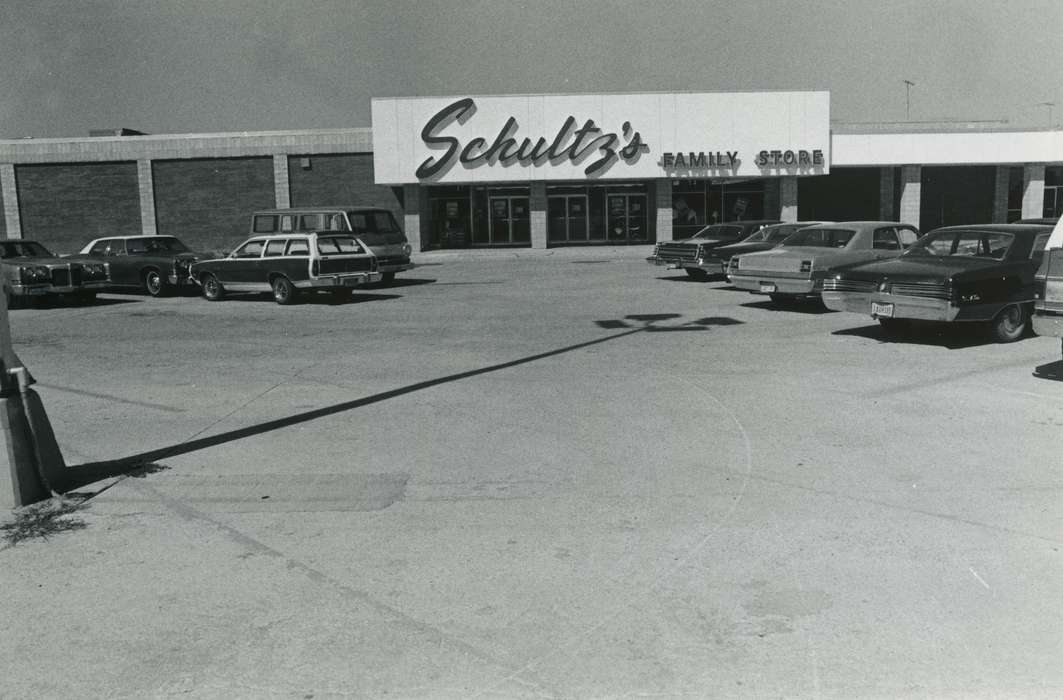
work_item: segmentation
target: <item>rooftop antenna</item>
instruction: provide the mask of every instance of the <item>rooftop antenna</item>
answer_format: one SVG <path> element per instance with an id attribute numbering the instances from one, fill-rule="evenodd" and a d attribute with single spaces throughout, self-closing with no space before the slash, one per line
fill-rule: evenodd
<path id="1" fill-rule="evenodd" d="M 906 86 L 906 121 L 910 119 L 910 91 L 911 87 L 915 85 L 915 83 L 907 79 L 902 80 Z"/>

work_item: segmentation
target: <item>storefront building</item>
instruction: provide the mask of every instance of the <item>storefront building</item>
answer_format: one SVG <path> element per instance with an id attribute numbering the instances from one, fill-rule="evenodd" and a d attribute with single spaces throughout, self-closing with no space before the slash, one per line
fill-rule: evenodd
<path id="1" fill-rule="evenodd" d="M 35 239 L 61 253 L 74 252 L 90 239 L 107 235 L 172 234 L 200 251 L 226 251 L 247 236 L 251 210 L 274 207 L 343 205 L 387 207 L 401 220 L 415 250 L 645 244 L 687 236 L 708 223 L 749 219 L 816 220 L 889 219 L 913 224 L 925 231 L 943 225 L 1059 216 L 1063 208 L 1063 130 L 1020 130 L 956 123 L 918 129 L 909 124 L 848 125 L 831 122 L 828 91 L 771 91 L 767 92 L 466 96 L 373 99 L 371 128 L 206 134 L 145 135 L 127 130 L 80 138 L 0 140 L 0 237 Z"/>
<path id="2" fill-rule="evenodd" d="M 373 99 L 374 169 L 376 183 L 403 186 L 408 236 L 419 235 L 421 248 L 644 244 L 694 232 L 708 223 L 778 216 L 779 209 L 796 207 L 796 179 L 830 173 L 829 92 L 777 92 L 753 93 L 660 93 L 609 95 L 530 95 L 442 98 Z"/>

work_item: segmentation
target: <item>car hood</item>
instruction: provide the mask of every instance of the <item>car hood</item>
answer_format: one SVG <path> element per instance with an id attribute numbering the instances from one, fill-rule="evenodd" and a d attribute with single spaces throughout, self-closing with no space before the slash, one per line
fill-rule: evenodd
<path id="1" fill-rule="evenodd" d="M 916 257 L 908 256 L 889 260 L 871 262 L 848 268 L 840 273 L 840 278 L 868 281 L 890 280 L 917 283 L 945 283 L 953 276 L 962 273 L 989 269 L 1003 265 L 1002 261 L 981 258 L 920 256 Z"/>
<path id="2" fill-rule="evenodd" d="M 3 263 L 16 266 L 23 265 L 38 265 L 40 266 L 76 264 L 88 261 L 66 258 L 62 258 L 55 256 L 50 256 L 46 257 L 29 257 L 7 258 L 3 259 Z"/>

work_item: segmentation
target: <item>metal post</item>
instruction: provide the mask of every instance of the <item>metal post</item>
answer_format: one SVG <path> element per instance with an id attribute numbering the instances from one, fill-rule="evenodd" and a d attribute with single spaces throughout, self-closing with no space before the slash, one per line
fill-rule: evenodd
<path id="1" fill-rule="evenodd" d="M 915 83 L 906 79 L 902 81 L 906 84 L 906 121 L 910 121 L 910 91 L 911 87 L 915 85 Z"/>

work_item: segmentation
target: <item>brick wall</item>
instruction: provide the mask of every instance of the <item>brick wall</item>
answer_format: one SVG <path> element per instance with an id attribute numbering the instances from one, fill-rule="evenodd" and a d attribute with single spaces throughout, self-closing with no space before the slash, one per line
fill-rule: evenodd
<path id="1" fill-rule="evenodd" d="M 391 209 L 398 222 L 403 222 L 403 208 L 392 186 L 374 185 L 373 157 L 371 153 L 288 156 L 288 169 L 291 206 L 371 206 Z M 302 164 L 304 158 L 309 161 L 309 168 L 305 170 Z"/>
<path id="2" fill-rule="evenodd" d="M 153 163 L 157 228 L 159 235 L 175 235 L 193 249 L 202 252 L 212 252 L 231 249 L 249 235 L 251 211 L 275 207 L 272 157 L 252 157 L 248 158 L 157 161 Z"/>
<path id="3" fill-rule="evenodd" d="M 115 162 L 117 163 L 22 165 L 14 167 L 19 193 L 20 214 L 23 238 L 39 241 L 57 253 L 74 253 L 92 238 L 117 235 L 138 235 L 141 231 L 140 211 L 136 162 Z"/>

